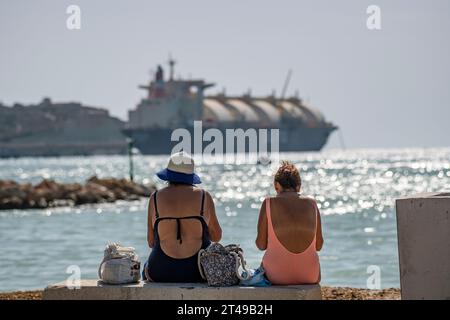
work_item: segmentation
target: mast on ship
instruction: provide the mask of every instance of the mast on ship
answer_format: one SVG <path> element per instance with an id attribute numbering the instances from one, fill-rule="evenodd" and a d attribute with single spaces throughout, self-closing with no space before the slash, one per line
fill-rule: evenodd
<path id="1" fill-rule="evenodd" d="M 173 81 L 174 77 L 174 67 L 176 63 L 176 62 L 169 53 L 169 58 L 168 62 L 169 66 L 169 81 Z"/>

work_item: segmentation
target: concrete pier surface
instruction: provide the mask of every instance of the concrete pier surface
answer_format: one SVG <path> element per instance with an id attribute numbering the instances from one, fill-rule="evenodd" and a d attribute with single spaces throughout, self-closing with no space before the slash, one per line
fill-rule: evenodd
<path id="1" fill-rule="evenodd" d="M 450 300 L 450 191 L 440 193 L 423 193 L 396 200 L 397 225 L 401 288 L 402 299 L 445 299 Z"/>
<path id="2" fill-rule="evenodd" d="M 48 286 L 43 293 L 43 300 L 152 300 L 322 300 L 321 285 L 269 286 L 271 287 L 242 287 L 238 286 L 226 287 L 210 287 L 206 284 L 196 283 L 147 283 L 142 281 L 136 284 L 116 285 L 107 285 L 98 280 L 82 280 L 81 285 L 79 289 L 70 289 L 66 287 L 66 283 L 63 282 Z"/>

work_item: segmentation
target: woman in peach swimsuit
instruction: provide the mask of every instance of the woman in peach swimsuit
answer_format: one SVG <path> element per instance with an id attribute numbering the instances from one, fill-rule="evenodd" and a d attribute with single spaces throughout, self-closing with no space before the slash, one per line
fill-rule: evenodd
<path id="1" fill-rule="evenodd" d="M 263 259 L 262 264 L 268 278 L 272 284 L 286 285 L 319 283 L 321 278 L 319 258 L 317 252 L 321 250 L 323 243 L 320 214 L 315 200 L 311 198 L 300 196 L 301 179 L 298 171 L 294 165 L 288 162 L 283 162 L 274 177 L 274 187 L 277 193 L 276 197 L 266 198 L 261 206 L 258 224 L 258 233 L 255 245 L 261 250 L 266 250 Z"/>

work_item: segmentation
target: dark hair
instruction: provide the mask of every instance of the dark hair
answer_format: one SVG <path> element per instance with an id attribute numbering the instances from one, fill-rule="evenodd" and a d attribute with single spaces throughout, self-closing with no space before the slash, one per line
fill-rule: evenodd
<path id="1" fill-rule="evenodd" d="M 190 186 L 194 184 L 189 183 L 181 182 L 167 181 L 167 184 L 173 186 L 184 185 L 188 185 Z"/>
<path id="2" fill-rule="evenodd" d="M 295 165 L 288 161 L 282 161 L 280 166 L 275 175 L 274 181 L 279 183 L 284 190 L 291 189 L 295 189 L 301 187 L 301 180 L 299 172 Z"/>

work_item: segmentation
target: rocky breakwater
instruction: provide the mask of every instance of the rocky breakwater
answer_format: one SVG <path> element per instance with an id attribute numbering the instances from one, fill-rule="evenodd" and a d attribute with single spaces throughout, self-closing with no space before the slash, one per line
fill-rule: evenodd
<path id="1" fill-rule="evenodd" d="M 16 182 L 7 180 L 0 180 L 0 210 L 13 209 L 23 209 L 42 208 L 62 206 L 72 206 L 85 204 L 111 202 L 119 200 L 124 200 L 128 201 L 137 200 L 143 197 L 148 197 L 156 188 L 151 185 L 143 185 L 124 179 L 107 178 L 101 179 L 94 176 L 87 180 L 85 184 L 73 183 L 64 184 L 45 179 L 35 185 L 29 184 L 20 184 Z"/>

